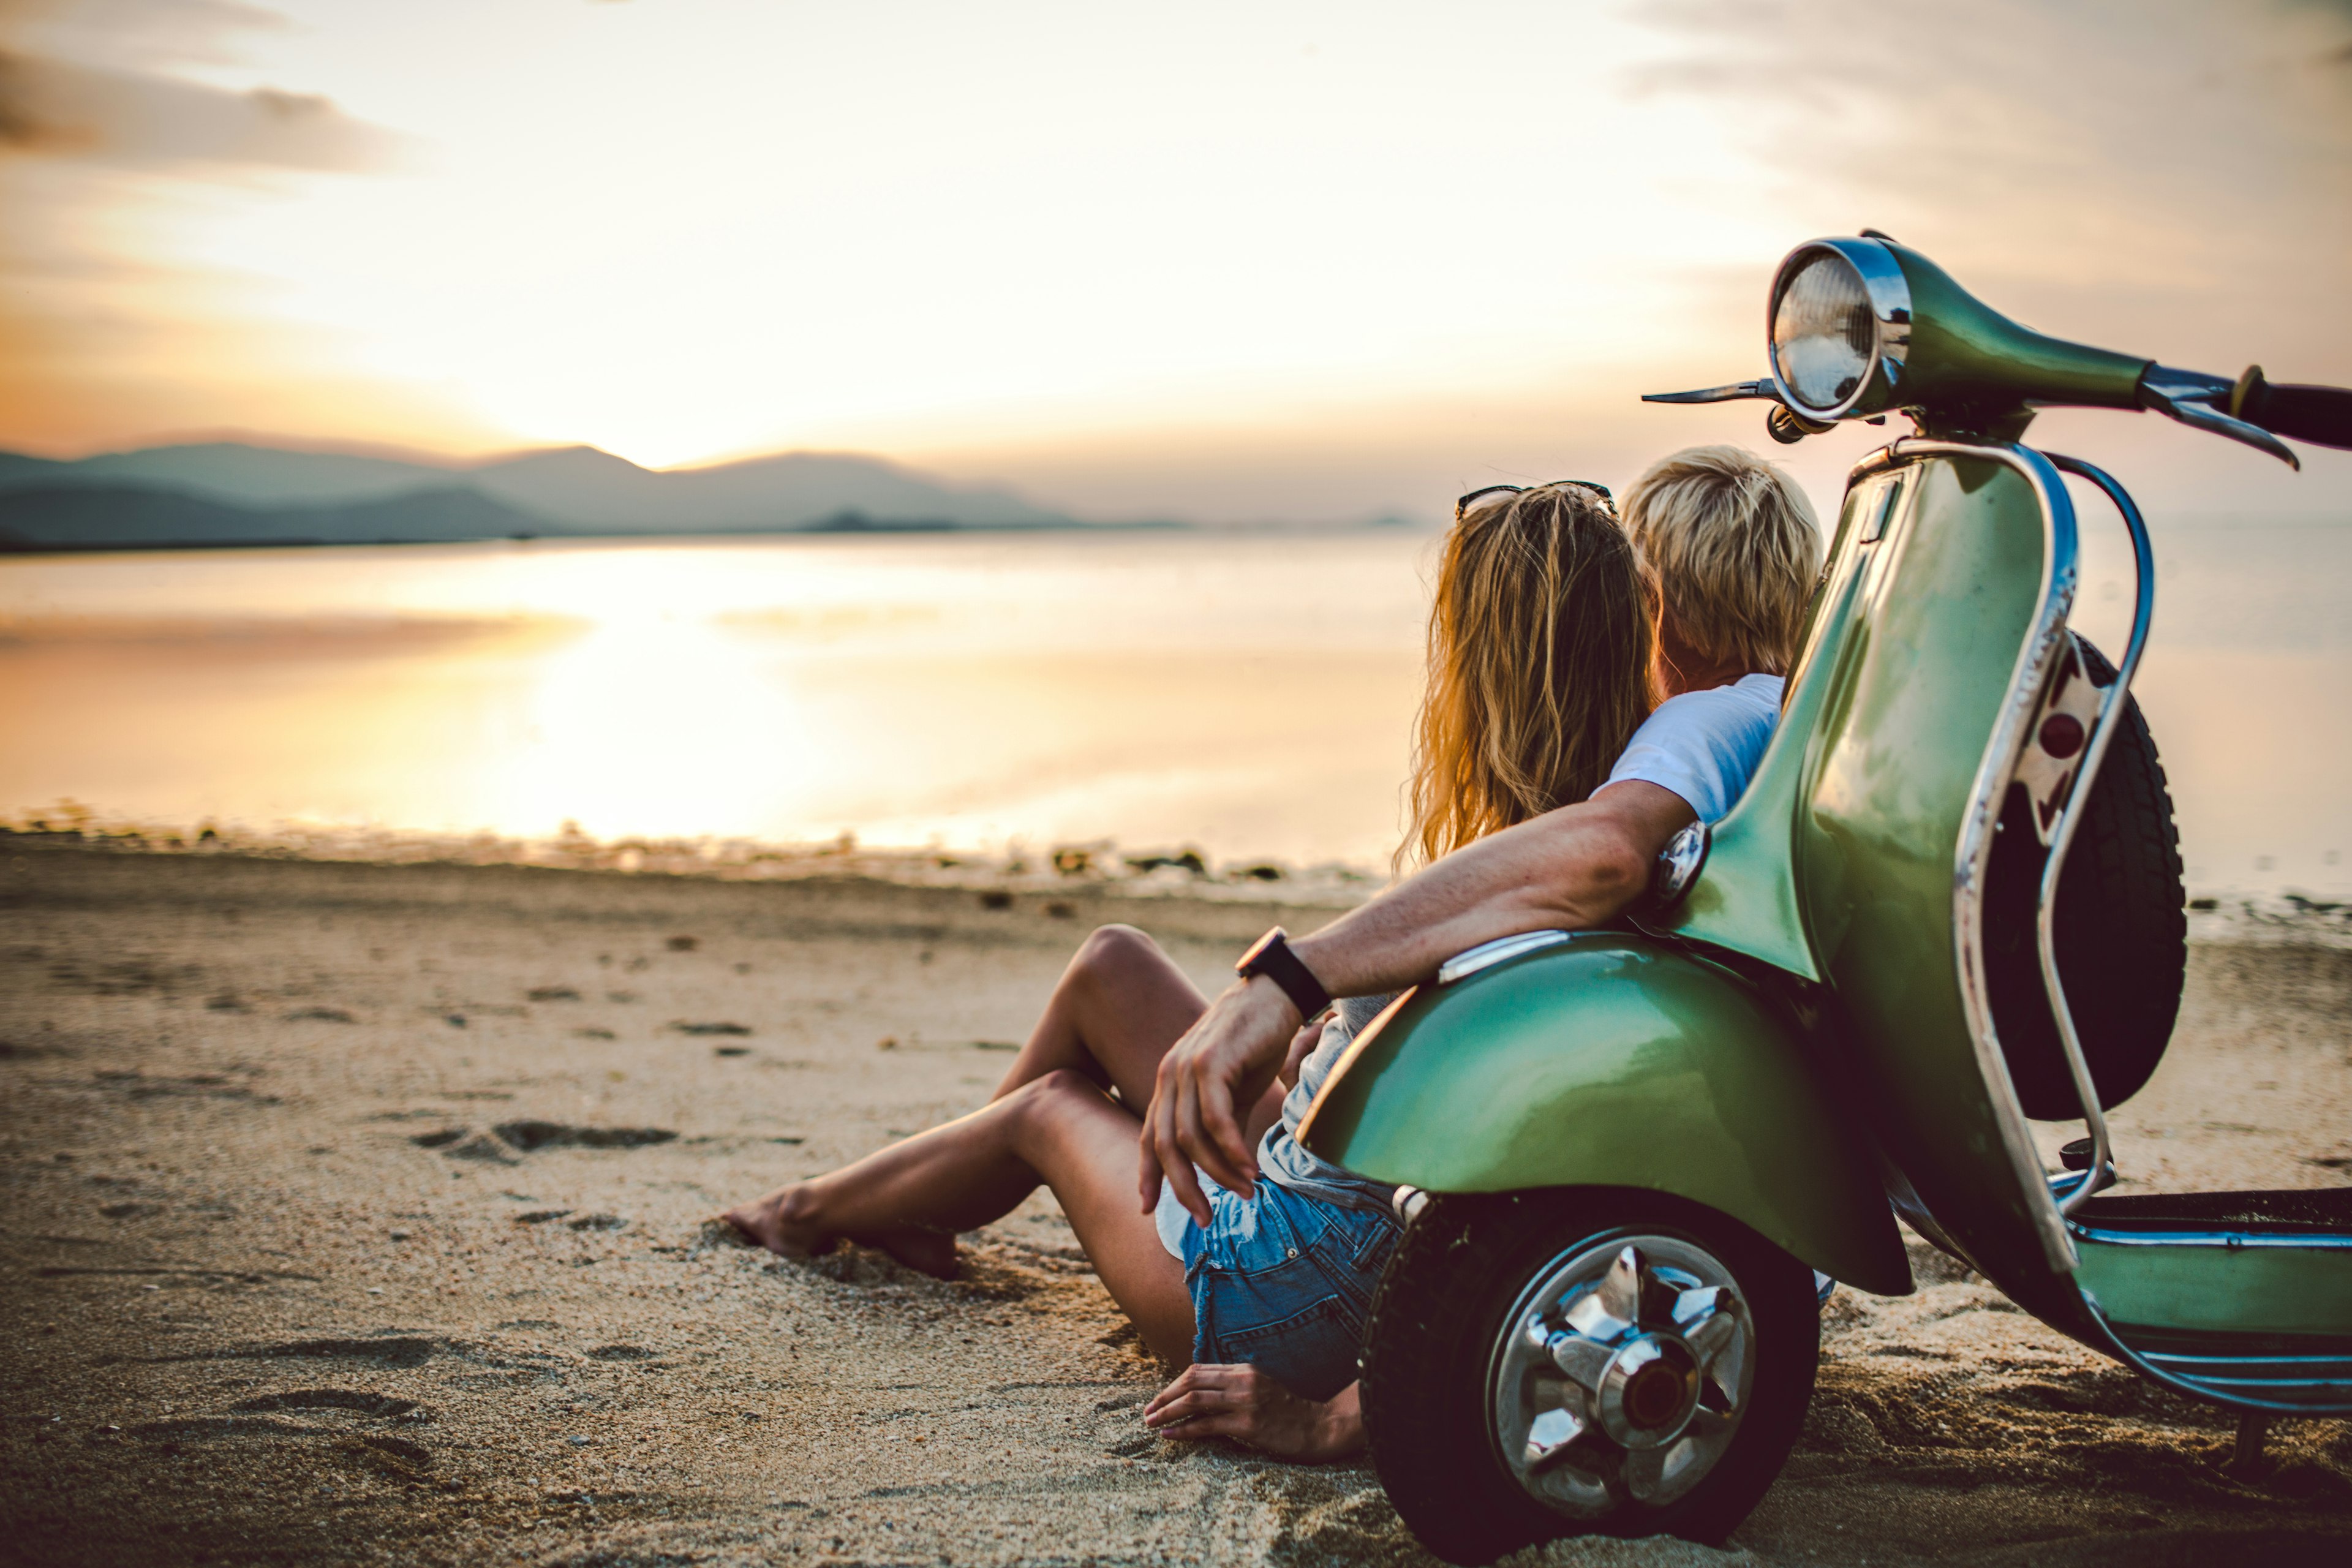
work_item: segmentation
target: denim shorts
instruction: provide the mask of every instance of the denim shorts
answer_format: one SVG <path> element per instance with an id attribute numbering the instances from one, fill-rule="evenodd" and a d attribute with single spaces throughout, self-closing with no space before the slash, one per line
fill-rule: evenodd
<path id="1" fill-rule="evenodd" d="M 1328 1204 L 1261 1178 L 1255 1201 L 1203 1181 L 1213 1216 L 1208 1228 L 1185 1221 L 1180 1248 L 1195 1314 L 1194 1361 L 1202 1363 L 1250 1363 L 1304 1398 L 1327 1399 L 1357 1379 L 1362 1334 L 1375 1288 L 1402 1229 L 1391 1215 Z"/>

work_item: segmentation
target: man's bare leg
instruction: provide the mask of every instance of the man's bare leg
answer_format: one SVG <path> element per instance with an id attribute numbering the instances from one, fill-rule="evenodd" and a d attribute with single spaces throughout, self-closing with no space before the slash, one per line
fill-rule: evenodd
<path id="1" fill-rule="evenodd" d="M 880 1247 L 909 1266 L 944 1276 L 954 1270 L 954 1233 L 988 1224 L 1010 1212 L 1042 1181 L 1052 1188 L 1099 1276 L 1157 1353 L 1182 1364 L 1190 1361 L 1192 1308 L 1180 1264 L 1164 1250 L 1150 1216 L 1137 1211 L 1132 1177 L 1140 1122 L 1079 1072 L 1050 1072 L 965 1117 L 891 1145 L 835 1173 L 788 1186 L 726 1213 L 727 1221 L 766 1247 L 789 1257 L 815 1256 L 844 1237 Z"/>

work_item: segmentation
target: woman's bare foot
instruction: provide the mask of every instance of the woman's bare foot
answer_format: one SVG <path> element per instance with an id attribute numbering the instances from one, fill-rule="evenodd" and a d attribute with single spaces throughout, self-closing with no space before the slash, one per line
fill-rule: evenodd
<path id="1" fill-rule="evenodd" d="M 788 1217 L 787 1210 L 804 1210 L 804 1205 L 796 1201 L 797 1186 L 788 1186 L 723 1212 L 719 1217 L 753 1243 L 786 1258 L 803 1261 L 831 1250 L 837 1239 L 796 1215 Z"/>
<path id="2" fill-rule="evenodd" d="M 843 1237 L 824 1227 L 815 1213 L 816 1205 L 805 1184 L 797 1184 L 724 1212 L 720 1218 L 753 1243 L 791 1259 L 804 1260 L 828 1253 Z M 903 1265 L 940 1279 L 953 1278 L 958 1268 L 956 1242 L 952 1235 L 907 1226 L 847 1238 L 879 1248 Z"/>

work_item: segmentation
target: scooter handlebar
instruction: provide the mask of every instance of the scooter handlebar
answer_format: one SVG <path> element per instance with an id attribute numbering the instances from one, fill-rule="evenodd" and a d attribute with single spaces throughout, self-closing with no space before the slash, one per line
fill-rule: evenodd
<path id="1" fill-rule="evenodd" d="M 2275 434 L 2313 444 L 2340 448 L 2352 448 L 2352 390 L 2328 386 L 2268 383 L 2256 366 L 2241 378 L 2231 397 L 2229 411 L 2231 416 Z"/>

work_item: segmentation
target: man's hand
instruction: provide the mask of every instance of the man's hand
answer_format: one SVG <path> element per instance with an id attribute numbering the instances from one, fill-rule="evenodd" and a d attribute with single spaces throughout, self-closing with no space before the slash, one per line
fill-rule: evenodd
<path id="1" fill-rule="evenodd" d="M 1365 1443 L 1358 1384 L 1353 1384 L 1328 1401 L 1318 1402 L 1298 1397 L 1251 1365 L 1192 1365 L 1145 1407 L 1144 1425 L 1163 1436 L 1187 1440 L 1228 1436 L 1276 1457 L 1316 1464 L 1343 1458 L 1361 1450 Z"/>
<path id="2" fill-rule="evenodd" d="M 1433 974 L 1446 959 L 1491 940 L 1544 929 L 1589 930 L 1607 924 L 1646 889 L 1657 850 L 1695 816 L 1690 806 L 1673 792 L 1644 781 L 1624 781 L 1596 791 L 1593 797 L 1494 834 L 1453 853 L 1290 947 L 1333 996 L 1359 996 L 1402 989 Z M 1194 1163 L 1233 1191 L 1254 1195 L 1255 1165 L 1239 1123 L 1242 1109 L 1255 1104 L 1284 1060 L 1284 1047 L 1306 1022 L 1276 983 L 1262 976 L 1227 989 L 1163 1058 L 1141 1138 L 1139 1192 L 1147 1212 L 1156 1204 L 1163 1177 L 1190 1213 L 1205 1226 L 1212 1216 L 1194 1173 Z"/>
<path id="3" fill-rule="evenodd" d="M 1333 1009 L 1327 1008 L 1304 1025 L 1294 1036 L 1276 1079 L 1286 1092 L 1296 1088 L 1305 1060 L 1319 1044 L 1326 1026 L 1333 1015 Z"/>
<path id="4" fill-rule="evenodd" d="M 1284 1060 L 1286 1047 L 1303 1026 L 1296 1006 L 1271 979 L 1260 976 L 1237 982 L 1220 995 L 1161 1059 L 1141 1135 L 1139 1191 L 1145 1213 L 1155 1207 L 1163 1176 L 1187 1211 L 1204 1226 L 1211 1223 L 1211 1208 L 1194 1175 L 1195 1163 L 1234 1193 L 1254 1196 L 1256 1165 L 1240 1121 L 1241 1109 L 1255 1104 Z"/>

